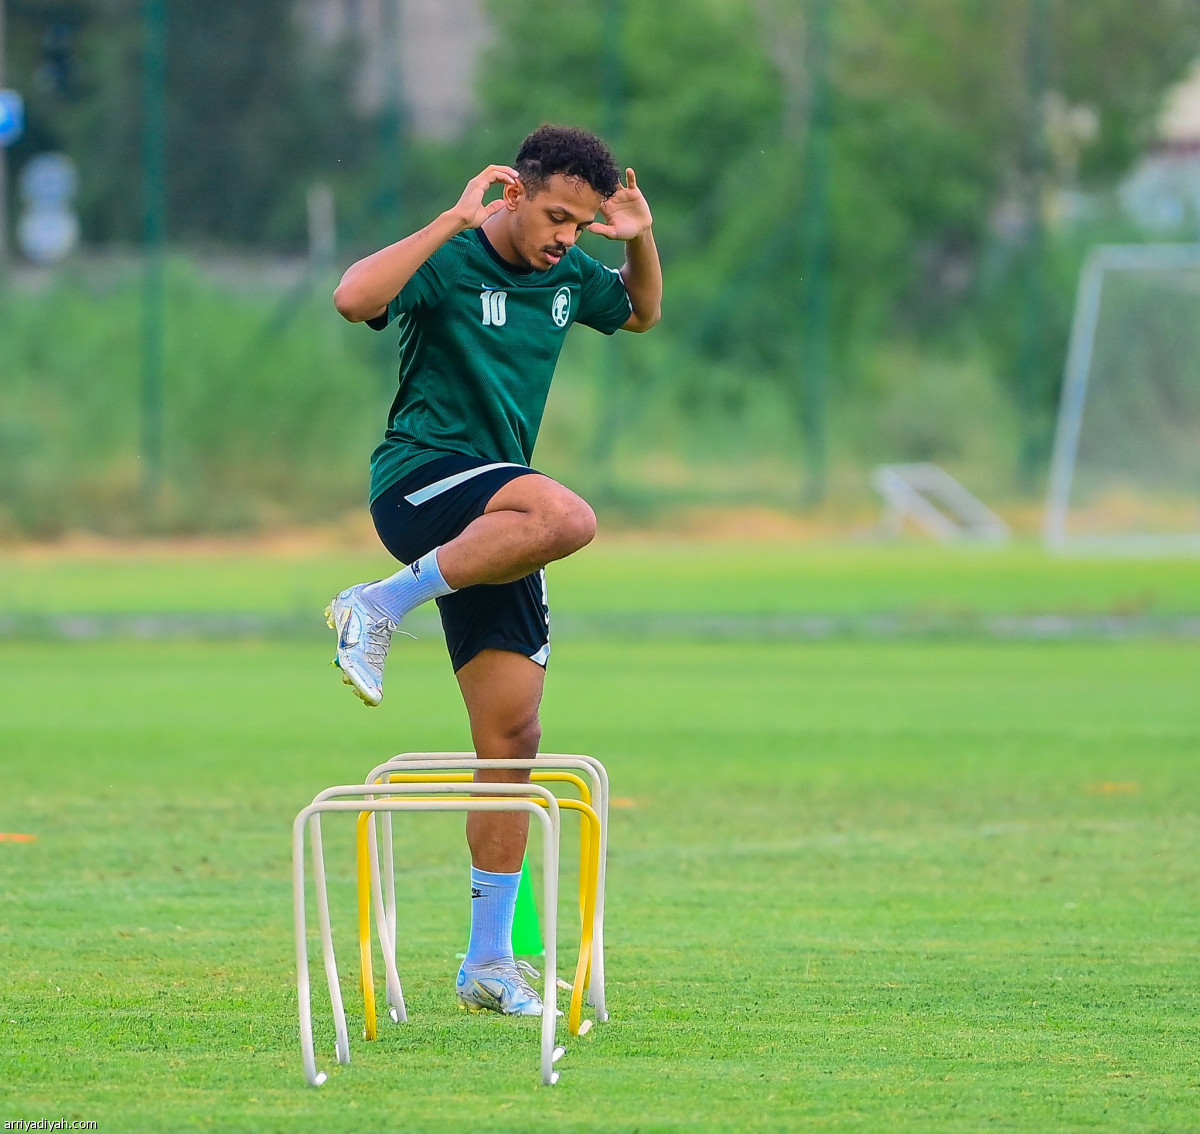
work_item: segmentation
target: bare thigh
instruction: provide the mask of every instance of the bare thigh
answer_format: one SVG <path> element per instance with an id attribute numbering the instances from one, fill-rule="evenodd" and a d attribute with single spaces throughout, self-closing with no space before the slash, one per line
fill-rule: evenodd
<path id="1" fill-rule="evenodd" d="M 467 586 L 510 582 L 536 572 L 550 562 L 567 557 L 591 542 L 596 530 L 596 516 L 588 504 L 574 492 L 541 473 L 519 476 L 500 487 L 485 507 L 485 511 L 452 540 L 443 544 L 438 551 L 439 569 L 448 584 L 457 589 Z"/>

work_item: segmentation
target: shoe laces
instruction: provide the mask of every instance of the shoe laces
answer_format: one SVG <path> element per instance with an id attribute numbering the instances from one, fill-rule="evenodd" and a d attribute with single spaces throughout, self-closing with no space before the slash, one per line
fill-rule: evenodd
<path id="1" fill-rule="evenodd" d="M 537 999 L 538 995 L 529 982 L 529 979 L 537 980 L 541 974 L 533 965 L 526 961 L 519 959 L 514 959 L 514 966 L 515 971 L 513 980 L 529 995 Z"/>
<path id="2" fill-rule="evenodd" d="M 519 972 L 525 976 L 535 979 L 540 978 L 541 974 L 531 963 L 521 959 L 515 959 L 514 963 Z"/>
<path id="3" fill-rule="evenodd" d="M 494 972 L 514 981 L 532 995 L 537 996 L 535 990 L 531 987 L 527 978 L 538 979 L 542 974 L 531 964 L 525 960 L 504 958 L 481 968 L 492 968 Z"/>
<path id="4" fill-rule="evenodd" d="M 364 633 L 364 653 L 368 662 L 376 669 L 382 670 L 390 645 L 392 634 L 397 630 L 397 625 L 392 619 L 385 617 L 366 625 Z"/>

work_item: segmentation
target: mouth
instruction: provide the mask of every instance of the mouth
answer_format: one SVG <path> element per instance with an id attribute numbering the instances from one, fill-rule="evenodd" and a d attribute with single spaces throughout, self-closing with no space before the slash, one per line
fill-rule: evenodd
<path id="1" fill-rule="evenodd" d="M 566 250 L 561 248 L 543 248 L 543 254 L 552 266 L 560 262 L 565 254 Z"/>

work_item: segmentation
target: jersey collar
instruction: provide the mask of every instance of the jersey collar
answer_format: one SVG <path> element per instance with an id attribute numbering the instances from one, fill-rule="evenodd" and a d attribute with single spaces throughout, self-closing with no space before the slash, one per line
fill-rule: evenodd
<path id="1" fill-rule="evenodd" d="M 473 230 L 480 244 L 490 257 L 501 267 L 509 272 L 520 275 L 526 275 L 532 273 L 535 269 L 531 267 L 522 267 L 511 264 L 498 253 L 480 226 Z"/>

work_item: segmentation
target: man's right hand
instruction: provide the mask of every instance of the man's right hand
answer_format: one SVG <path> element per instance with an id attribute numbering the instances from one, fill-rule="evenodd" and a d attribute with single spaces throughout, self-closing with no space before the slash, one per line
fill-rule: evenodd
<path id="1" fill-rule="evenodd" d="M 355 263 L 348 268 L 334 294 L 335 307 L 350 322 L 362 322 L 384 314 L 392 298 L 398 294 L 423 263 L 439 248 L 458 233 L 478 227 L 506 206 L 503 197 L 485 205 L 482 201 L 493 184 L 506 186 L 519 184 L 519 173 L 509 166 L 490 165 L 468 183 L 457 205 L 417 232 Z"/>
<path id="2" fill-rule="evenodd" d="M 491 186 L 498 183 L 504 185 L 516 184 L 520 181 L 518 172 L 510 166 L 490 165 L 468 182 L 457 205 L 450 211 L 463 230 L 477 228 L 506 206 L 502 197 L 486 205 L 482 202 Z"/>

